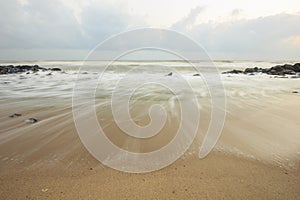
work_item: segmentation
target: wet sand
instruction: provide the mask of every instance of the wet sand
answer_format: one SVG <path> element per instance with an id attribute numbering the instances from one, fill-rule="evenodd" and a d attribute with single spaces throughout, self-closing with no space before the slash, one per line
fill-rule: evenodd
<path id="1" fill-rule="evenodd" d="M 1 106 L 0 153 L 0 199 L 297 199 L 300 195 L 300 168 L 299 159 L 300 145 L 299 102 L 300 98 L 299 94 L 284 93 L 276 95 L 272 99 L 261 97 L 254 99 L 228 98 L 227 116 L 223 132 L 219 141 L 213 152 L 201 160 L 197 158 L 198 147 L 202 140 L 201 134 L 206 130 L 209 119 L 209 109 L 202 108 L 202 119 L 198 137 L 184 156 L 171 165 L 161 170 L 145 174 L 130 174 L 117 171 L 104 166 L 92 157 L 83 146 L 77 134 L 73 120 L 71 107 L 58 107 L 54 106 L 42 107 L 24 106 L 17 102 L 2 100 L 6 106 Z M 35 124 L 27 124 L 23 121 L 30 117 L 35 117 L 40 121 Z M 22 113 L 22 117 L 14 118 L 7 117 L 14 112 Z M 112 125 L 107 128 L 113 132 L 117 132 L 116 128 Z M 102 122 L 108 124 L 108 117 Z M 131 148 L 135 147 L 133 142 Z"/>

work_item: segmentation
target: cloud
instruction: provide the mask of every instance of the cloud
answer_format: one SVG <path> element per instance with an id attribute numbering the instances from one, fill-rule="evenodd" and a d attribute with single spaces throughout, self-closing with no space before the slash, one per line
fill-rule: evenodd
<path id="1" fill-rule="evenodd" d="M 243 14 L 243 10 L 241 9 L 234 9 L 231 13 L 232 16 L 239 16 L 242 12 Z"/>
<path id="2" fill-rule="evenodd" d="M 98 4 L 92 4 L 87 7 L 82 11 L 81 18 L 82 25 L 81 26 L 83 32 L 91 45 L 95 45 L 114 34 L 124 31 L 128 28 L 130 19 L 129 15 L 121 11 L 109 6 L 102 6 Z"/>
<path id="3" fill-rule="evenodd" d="M 130 27 L 134 27 L 134 23 L 132 17 L 116 8 L 107 4 L 94 2 L 85 7 L 80 10 L 80 17 L 78 12 L 74 14 L 74 10 L 63 2 L 59 0 L 34 0 L 24 1 L 13 0 L 9 1 L 0 1 L 0 11 L 5 17 L 0 18 L 0 49 L 32 48 L 79 49 L 89 49 L 93 47 L 103 40 L 112 35 L 125 30 Z"/>
<path id="4" fill-rule="evenodd" d="M 202 7 L 198 6 L 194 8 L 193 8 L 188 15 L 188 16 L 185 17 L 171 26 L 171 29 L 187 29 L 194 25 L 200 13 L 202 13 L 205 9 L 205 7 Z"/>
<path id="5" fill-rule="evenodd" d="M 213 54 L 215 52 L 220 52 L 224 55 L 230 55 L 234 54 L 239 55 L 249 55 L 248 57 L 260 59 L 265 57 L 265 59 L 282 58 L 297 58 L 295 48 L 297 46 L 288 45 L 287 41 L 290 43 L 296 44 L 299 39 L 294 37 L 300 35 L 300 26 L 297 25 L 300 20 L 300 15 L 296 14 L 295 15 L 282 13 L 280 14 L 252 19 L 246 19 L 220 23 L 206 23 L 198 24 L 188 28 L 183 23 L 178 30 L 178 25 L 176 30 L 187 34 L 205 47 L 207 51 Z M 285 46 L 282 41 L 286 41 Z"/>
<path id="6" fill-rule="evenodd" d="M 147 26 L 143 18 L 131 14 L 122 4 L 117 1 L 113 3 L 92 1 L 80 1 L 79 5 L 70 6 L 71 1 L 55 0 L 11 0 L 9 1 L 0 1 L 0 11 L 2 16 L 0 19 L 0 59 L 6 59 L 6 57 L 25 58 L 21 56 L 25 52 L 30 58 L 34 58 L 34 54 L 41 56 L 37 59 L 43 58 L 48 53 L 54 55 L 59 55 L 59 51 L 64 52 L 69 56 L 76 50 L 83 53 L 92 48 L 100 42 L 110 36 L 136 27 Z M 299 59 L 298 53 L 300 49 L 299 44 L 300 28 L 299 24 L 300 18 L 300 13 L 296 14 L 280 14 L 252 19 L 242 19 L 243 10 L 237 9 L 233 10 L 230 14 L 228 22 L 209 22 L 197 24 L 197 20 L 206 8 L 198 6 L 190 10 L 189 14 L 168 27 L 164 27 L 181 32 L 186 34 L 202 45 L 215 59 L 295 59 Z M 122 41 L 122 45 L 130 45 L 131 40 L 141 40 L 147 36 L 146 34 L 142 36 L 138 36 L 127 41 Z M 169 38 L 162 41 L 171 45 L 173 41 Z M 183 47 L 192 52 L 193 48 Z M 43 53 L 33 53 L 42 50 Z M 114 50 L 113 46 L 108 50 Z"/>
<path id="7" fill-rule="evenodd" d="M 69 9 L 62 5 L 59 1 L 55 0 L 49 1 L 45 4 L 44 1 L 32 0 L 24 4 L 13 0 L 5 2 L 1 7 L 1 12 L 5 12 L 4 14 L 5 18 L 2 18 L 0 22 L 1 26 L 0 37 L 0 44 L 1 48 L 42 48 L 46 46 L 48 48 L 66 48 L 73 47 L 77 40 L 81 38 L 81 34 L 75 18 Z"/>

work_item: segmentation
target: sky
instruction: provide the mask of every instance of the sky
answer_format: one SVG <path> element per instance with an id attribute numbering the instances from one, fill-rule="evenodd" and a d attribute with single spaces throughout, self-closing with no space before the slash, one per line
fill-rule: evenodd
<path id="1" fill-rule="evenodd" d="M 0 60 L 83 60 L 95 46 L 113 35 L 124 32 L 147 27 L 167 29 L 176 31 L 189 37 L 201 45 L 213 60 L 300 60 L 300 0 L 280 0 L 276 1 L 264 0 L 253 0 L 249 1 L 239 0 L 189 0 L 185 1 L 179 0 L 66 0 L 0 0 L 0 10 L 1 14 L 0 23 Z M 133 42 L 134 38 L 130 39 L 126 44 Z M 140 54 L 138 58 L 144 58 Z M 113 51 L 113 48 L 106 52 Z"/>

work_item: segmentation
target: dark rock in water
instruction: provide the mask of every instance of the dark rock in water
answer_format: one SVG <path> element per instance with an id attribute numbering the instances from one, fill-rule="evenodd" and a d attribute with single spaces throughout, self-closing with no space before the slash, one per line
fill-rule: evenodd
<path id="1" fill-rule="evenodd" d="M 260 73 L 258 72 L 264 73 L 270 75 L 284 76 L 287 75 L 294 75 L 299 72 L 300 72 L 300 63 L 295 63 L 297 64 L 291 65 L 292 64 L 277 65 L 270 68 L 264 68 L 266 69 L 256 67 L 252 68 L 247 68 L 243 71 L 239 70 L 233 70 L 225 72 L 222 73 L 225 74 L 230 73 L 234 74 L 238 74 L 241 73 L 253 75 L 251 74 L 256 73 Z"/>
<path id="2" fill-rule="evenodd" d="M 194 74 L 193 76 L 200 76 L 200 74 L 196 73 L 198 74 Z"/>
<path id="3" fill-rule="evenodd" d="M 43 68 L 37 65 L 21 65 L 15 66 L 11 65 L 8 65 L 4 66 L 0 66 L 0 74 L 9 74 L 18 73 L 22 73 L 26 72 L 26 74 L 29 74 L 31 70 L 34 74 L 35 73 L 41 70 L 41 71 L 45 71 L 49 70 L 54 71 L 63 71 L 59 68 L 48 68 L 50 69 Z"/>
<path id="4" fill-rule="evenodd" d="M 171 71 L 168 75 L 167 73 L 167 76 L 172 76 L 173 74 Z"/>
<path id="5" fill-rule="evenodd" d="M 293 76 L 290 77 L 294 79 L 296 78 L 300 78 L 300 74 Z"/>
<path id="6" fill-rule="evenodd" d="M 283 71 L 284 68 L 282 67 L 284 66 L 278 65 L 277 66 L 271 67 L 271 71 L 279 72 Z"/>
<path id="7" fill-rule="evenodd" d="M 38 122 L 38 120 L 34 118 L 28 118 L 30 119 L 26 119 L 25 122 L 30 123 L 34 123 Z"/>
<path id="8" fill-rule="evenodd" d="M 9 116 L 10 117 L 12 118 L 22 116 L 22 114 L 19 114 L 15 113 Z"/>
<path id="9" fill-rule="evenodd" d="M 59 68 L 52 68 L 49 70 L 54 71 L 63 71 Z"/>
<path id="10" fill-rule="evenodd" d="M 283 75 L 281 76 L 276 76 L 273 78 L 289 78 L 287 76 Z"/>
<path id="11" fill-rule="evenodd" d="M 296 68 L 292 65 L 288 64 L 284 64 L 286 65 L 283 65 L 283 68 L 286 70 L 290 70 L 295 71 Z"/>
<path id="12" fill-rule="evenodd" d="M 297 73 L 293 70 L 288 69 L 284 69 L 282 72 L 282 74 L 293 75 Z"/>
<path id="13" fill-rule="evenodd" d="M 294 71 L 296 72 L 300 72 L 300 63 L 297 63 L 293 65 Z"/>
<path id="14" fill-rule="evenodd" d="M 244 72 L 247 73 L 251 73 L 256 72 L 258 71 L 253 68 L 246 68 Z"/>
<path id="15" fill-rule="evenodd" d="M 261 72 L 259 73 L 263 72 L 263 69 L 262 68 L 258 68 L 256 72 Z"/>
<path id="16" fill-rule="evenodd" d="M 298 93 L 298 91 L 292 91 L 292 93 Z"/>
<path id="17" fill-rule="evenodd" d="M 277 71 L 273 69 L 268 72 L 267 73 L 271 75 L 279 75 Z"/>
<path id="18" fill-rule="evenodd" d="M 253 68 L 246 68 L 244 71 L 244 73 L 250 73 L 263 72 L 264 69 L 262 68 L 255 67 Z"/>
<path id="19" fill-rule="evenodd" d="M 240 70 L 237 70 L 233 69 L 235 70 L 224 72 L 222 73 L 225 74 L 230 73 L 233 74 L 237 74 L 244 73 L 244 72 Z"/>
<path id="20" fill-rule="evenodd" d="M 11 65 L 8 65 L 4 66 L 0 66 L 0 74 L 6 74 L 21 73 L 30 71 L 35 72 L 39 71 L 40 70 L 47 70 L 44 68 L 40 67 L 37 65 L 21 65 L 15 66 Z"/>
<path id="21" fill-rule="evenodd" d="M 239 74 L 239 73 L 243 73 L 243 71 L 239 70 L 232 70 L 232 73 Z"/>

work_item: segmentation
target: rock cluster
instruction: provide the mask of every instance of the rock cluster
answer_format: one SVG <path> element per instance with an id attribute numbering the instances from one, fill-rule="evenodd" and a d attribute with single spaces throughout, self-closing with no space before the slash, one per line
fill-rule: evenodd
<path id="1" fill-rule="evenodd" d="M 222 73 L 227 74 L 251 74 L 251 75 L 255 73 L 264 73 L 270 75 L 277 75 L 281 76 L 290 75 L 296 75 L 298 74 L 299 79 L 300 77 L 298 73 L 300 73 L 300 63 L 297 63 L 293 65 L 289 64 L 279 65 L 269 68 L 260 68 L 256 67 L 252 68 L 246 68 L 244 71 L 240 70 L 233 70 L 225 72 Z"/>
<path id="2" fill-rule="evenodd" d="M 41 67 L 37 65 L 20 65 L 16 66 L 12 65 L 8 65 L 4 66 L 0 66 L 0 74 L 7 74 L 22 73 L 31 71 L 33 72 L 37 72 L 41 70 L 44 71 L 50 70 L 51 71 L 61 71 L 61 69 L 59 68 L 48 68 L 48 69 Z"/>
<path id="3" fill-rule="evenodd" d="M 38 122 L 38 120 L 34 118 L 31 118 L 27 119 L 23 122 L 30 123 L 34 123 Z M 10 118 L 14 118 L 22 116 L 22 114 L 15 113 L 9 116 Z"/>

